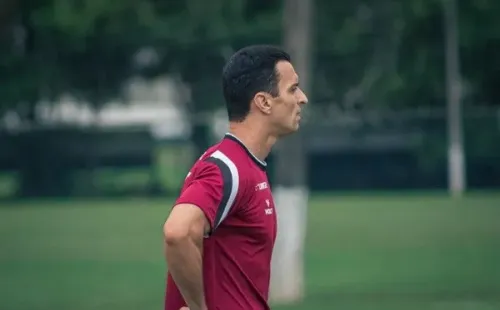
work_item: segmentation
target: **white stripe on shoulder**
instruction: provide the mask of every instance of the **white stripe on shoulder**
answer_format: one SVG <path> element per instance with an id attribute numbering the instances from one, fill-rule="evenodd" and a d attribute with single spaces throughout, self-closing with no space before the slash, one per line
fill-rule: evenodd
<path id="1" fill-rule="evenodd" d="M 215 227 L 219 226 L 226 217 L 233 206 L 234 202 L 235 202 L 239 187 L 239 173 L 237 168 L 233 161 L 223 153 L 217 149 L 211 156 L 220 160 L 227 165 L 230 171 L 231 175 L 231 189 L 229 198 L 225 206 L 223 206 L 223 212 L 221 217 L 217 223 L 213 223 Z"/>

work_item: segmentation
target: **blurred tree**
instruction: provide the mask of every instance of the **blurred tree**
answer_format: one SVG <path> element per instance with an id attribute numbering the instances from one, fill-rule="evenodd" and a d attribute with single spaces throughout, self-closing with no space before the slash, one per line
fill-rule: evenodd
<path id="1" fill-rule="evenodd" d="M 16 109 L 25 121 L 36 122 L 35 105 L 42 100 L 52 101 L 66 92 L 97 107 L 108 99 L 120 94 L 121 83 L 132 75 L 130 56 L 140 47 L 142 42 L 132 39 L 139 36 L 136 30 L 137 20 L 134 16 L 135 7 L 124 2 L 118 6 L 118 2 L 44 0 L 45 1 L 24 2 L 15 13 L 15 18 L 10 24 L 10 45 L 3 46 L 1 53 L 2 71 L 0 77 L 0 88 L 4 95 L 3 102 Z M 116 35 L 125 33 L 128 35 Z"/>
<path id="2" fill-rule="evenodd" d="M 0 3 L 0 33 L 3 34 L 5 29 L 5 25 L 9 23 L 13 17 L 13 13 L 17 7 L 18 3 L 17 1 L 13 0 L 5 0 L 1 2 Z"/>
<path id="3" fill-rule="evenodd" d="M 250 43 L 278 41 L 280 34 L 280 19 L 275 13 L 279 7 L 279 2 L 236 0 L 216 0 L 208 2 L 201 0 L 178 1 L 170 0 L 147 0 L 143 1 L 121 0 L 104 1 L 96 0 L 39 0 L 16 6 L 10 1 L 9 10 L 2 11 L 1 19 L 5 35 L 0 50 L 0 90 L 2 97 L 0 113 L 14 109 L 26 124 L 37 124 L 37 104 L 43 101 L 54 102 L 63 94 L 69 94 L 98 109 L 110 99 L 124 95 L 123 87 L 130 77 L 141 75 L 150 78 L 167 73 L 176 74 L 191 87 L 191 98 L 189 105 L 192 112 L 202 112 L 214 107 L 222 98 L 219 83 L 222 66 L 229 55 L 236 49 Z M 61 175 L 52 176 L 54 169 L 36 169 L 33 165 L 42 167 L 44 163 L 40 162 L 22 169 L 22 187 L 24 191 L 39 185 L 54 188 L 63 188 L 67 184 L 70 171 L 60 168 Z M 208 142 L 206 124 L 196 123 L 193 137 L 201 153 Z M 29 154 L 38 153 L 39 148 L 29 142 L 22 153 L 28 157 L 20 162 L 30 162 Z M 138 57 L 146 49 L 153 52 L 155 61 L 137 61 Z M 49 180 L 57 185 L 45 183 L 39 180 Z M 39 192 L 48 192 L 39 188 Z"/>
<path id="4" fill-rule="evenodd" d="M 339 4 L 325 0 L 317 0 L 316 31 L 317 41 L 314 92 L 316 100 L 336 104 L 344 109 L 381 108 L 389 106 L 397 109 L 409 107 L 445 107 L 443 13 L 441 3 L 435 0 L 413 0 L 404 2 L 391 0 L 362 0 Z M 498 85 L 499 78 L 498 65 L 499 58 L 494 55 L 494 50 L 498 50 L 500 43 L 500 28 L 495 21 L 497 13 L 500 12 L 500 2 L 494 0 L 460 1 L 460 35 L 462 54 L 463 71 L 468 87 L 468 101 L 483 104 L 499 104 L 500 94 L 494 85 Z"/>
<path id="5" fill-rule="evenodd" d="M 469 88 L 467 96 L 467 100 L 469 104 L 500 105 L 500 90 L 497 85 L 500 85 L 500 59 L 498 51 L 500 51 L 500 24 L 498 21 L 498 15 L 500 12 L 500 2 L 493 0 L 478 0 L 474 1 L 458 1 L 460 20 L 460 31 L 462 70 Z"/>
<path id="6" fill-rule="evenodd" d="M 110 99 L 123 95 L 123 87 L 129 78 L 139 75 L 153 77 L 164 74 L 175 74 L 191 87 L 190 110 L 197 113 L 213 109 L 222 99 L 219 82 L 221 69 L 228 55 L 246 44 L 282 42 L 281 1 L 253 0 L 142 0 L 49 0 L 27 1 L 6 0 L 0 2 L 0 116 L 9 109 L 15 109 L 26 123 L 37 123 L 36 105 L 43 100 L 53 102 L 63 94 L 70 94 L 96 108 L 100 107 Z M 443 12 L 439 0 L 362 0 L 343 2 L 316 0 L 314 24 L 315 40 L 310 98 L 313 103 L 334 104 L 348 110 L 370 108 L 445 107 Z M 496 21 L 500 8 L 500 2 L 495 0 L 475 0 L 459 2 L 461 57 L 462 72 L 465 80 L 465 104 L 499 105 L 500 92 L 496 87 L 500 81 L 500 59 L 497 52 L 500 48 L 500 24 Z M 200 153 L 209 142 L 206 125 L 196 122 L 194 137 Z M 154 61 L 136 61 L 144 49 L 156 52 Z"/>
<path id="7" fill-rule="evenodd" d="M 220 71 L 227 57 L 236 49 L 246 44 L 281 42 L 280 1 L 248 0 L 181 1 L 167 0 L 124 1 L 76 0 L 44 0 L 18 3 L 18 1 L 3 1 L 0 17 L 3 43 L 0 48 L 0 89 L 3 95 L 2 105 L 16 108 L 24 118 L 33 120 L 35 103 L 41 98 L 53 99 L 66 92 L 99 107 L 110 98 L 121 96 L 123 83 L 130 77 L 139 74 L 151 77 L 166 73 L 175 73 L 191 86 L 190 110 L 198 112 L 210 109 L 222 100 L 219 84 Z M 444 106 L 444 82 L 442 18 L 442 9 L 437 0 L 413 0 L 404 2 L 391 0 L 362 0 L 339 4 L 326 0 L 318 0 L 315 20 L 315 63 L 312 99 L 326 103 L 336 103 L 346 109 L 370 107 Z M 496 52 L 500 44 L 500 28 L 496 22 L 496 13 L 500 11 L 500 2 L 492 0 L 460 2 L 462 55 L 463 71 L 468 86 L 467 99 L 471 102 L 498 104 L 499 91 L 495 88 L 499 80 Z M 157 61 L 139 66 L 134 60 L 138 52 L 145 47 L 153 48 L 158 54 Z"/>
<path id="8" fill-rule="evenodd" d="M 279 36 L 279 18 L 272 18 L 279 4 L 269 5 L 266 1 L 222 0 L 208 2 L 200 0 L 183 1 L 161 0 L 140 1 L 60 0 L 45 0 L 33 2 L 25 2 L 10 14 L 6 44 L 2 46 L 0 57 L 2 64 L 2 93 L 11 94 L 3 99 L 14 107 L 20 107 L 18 102 L 31 101 L 41 98 L 54 99 L 65 91 L 98 107 L 111 98 L 121 95 L 121 85 L 133 75 L 142 74 L 150 77 L 167 73 L 179 73 L 183 79 L 193 87 L 193 109 L 200 111 L 214 106 L 214 95 L 220 93 L 216 77 L 220 75 L 225 60 L 233 50 L 250 42 L 275 41 Z M 140 49 L 152 47 L 158 54 L 158 61 L 140 66 L 134 60 Z M 28 93 L 22 89 L 33 90 Z"/>

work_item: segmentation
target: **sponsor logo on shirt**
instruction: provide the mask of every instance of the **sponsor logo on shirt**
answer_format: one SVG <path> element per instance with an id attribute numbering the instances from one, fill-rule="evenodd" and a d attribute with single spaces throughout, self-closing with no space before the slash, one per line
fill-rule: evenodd
<path id="1" fill-rule="evenodd" d="M 258 183 L 255 187 L 255 191 L 259 191 L 264 190 L 268 188 L 268 183 L 266 182 L 260 182 L 262 183 Z"/>

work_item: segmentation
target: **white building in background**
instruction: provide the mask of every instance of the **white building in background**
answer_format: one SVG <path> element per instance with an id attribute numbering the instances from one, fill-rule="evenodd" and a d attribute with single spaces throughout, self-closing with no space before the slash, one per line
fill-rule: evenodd
<path id="1" fill-rule="evenodd" d="M 187 113 L 183 108 L 187 92 L 186 87 L 174 79 L 166 77 L 160 77 L 156 79 L 147 81 L 141 78 L 132 79 L 126 87 L 124 101 L 116 100 L 108 102 L 101 110 L 93 110 L 88 103 L 79 100 L 70 95 L 63 95 L 57 103 L 40 103 L 36 113 L 42 124 L 47 125 L 55 125 L 68 124 L 84 126 L 95 126 L 111 128 L 125 126 L 149 126 L 156 135 L 164 138 L 187 137 L 190 133 L 190 126 Z M 12 129 L 23 128 L 20 119 L 14 111 L 6 115 L 3 121 L 6 127 Z"/>
<path id="2" fill-rule="evenodd" d="M 161 76 L 154 79 L 145 79 L 138 77 L 131 79 L 125 87 L 125 94 L 126 102 L 118 100 L 109 102 L 100 110 L 92 110 L 88 104 L 70 95 L 63 95 L 58 102 L 40 102 L 37 111 L 37 116 L 43 125 L 55 125 L 68 124 L 84 126 L 96 126 L 110 128 L 124 126 L 149 126 L 155 135 L 162 138 L 184 138 L 191 135 L 191 126 L 185 103 L 189 101 L 189 88 L 178 79 L 170 76 Z M 159 54 L 152 47 L 144 47 L 137 52 L 134 59 L 134 65 L 140 68 L 156 66 L 159 61 Z M 227 117 L 225 109 L 221 109 L 207 119 L 212 124 L 212 133 L 216 136 L 220 136 L 227 131 Z M 7 112 L 0 120 L 0 127 L 14 130 L 25 129 L 16 111 Z"/>

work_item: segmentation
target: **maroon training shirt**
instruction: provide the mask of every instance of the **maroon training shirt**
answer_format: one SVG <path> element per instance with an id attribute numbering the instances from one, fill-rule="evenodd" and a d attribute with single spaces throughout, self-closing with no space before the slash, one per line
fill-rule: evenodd
<path id="1" fill-rule="evenodd" d="M 271 257 L 277 231 L 276 215 L 272 195 L 265 170 L 267 164 L 258 159 L 235 137 L 227 133 L 222 141 L 208 149 L 194 165 L 188 174 L 176 204 L 187 203 L 198 206 L 205 214 L 211 224 L 212 230 L 210 235 L 204 239 L 203 252 L 203 278 L 206 301 L 209 310 L 262 310 L 269 309 L 268 303 Z M 165 310 L 177 310 L 186 305 L 175 283 L 169 273 L 168 277 L 165 302 Z"/>

